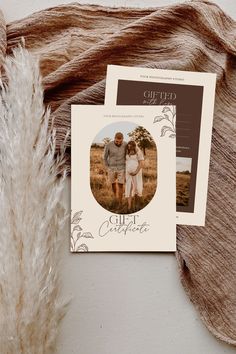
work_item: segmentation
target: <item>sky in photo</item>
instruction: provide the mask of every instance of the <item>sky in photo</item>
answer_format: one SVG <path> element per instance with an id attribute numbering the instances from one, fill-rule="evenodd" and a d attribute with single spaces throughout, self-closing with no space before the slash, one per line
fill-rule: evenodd
<path id="1" fill-rule="evenodd" d="M 103 139 L 106 137 L 108 137 L 112 140 L 114 140 L 115 133 L 118 132 L 122 132 L 124 136 L 124 141 L 126 141 L 126 142 L 130 140 L 130 138 L 128 135 L 128 133 L 132 132 L 138 125 L 132 122 L 127 122 L 121 121 L 119 122 L 113 123 L 106 126 L 102 129 L 100 131 L 96 136 L 93 141 L 93 143 L 103 143 Z"/>
<path id="2" fill-rule="evenodd" d="M 178 172 L 189 170 L 187 171 L 191 172 L 191 168 L 192 158 L 178 157 L 176 157 L 176 171 L 180 171 Z"/>

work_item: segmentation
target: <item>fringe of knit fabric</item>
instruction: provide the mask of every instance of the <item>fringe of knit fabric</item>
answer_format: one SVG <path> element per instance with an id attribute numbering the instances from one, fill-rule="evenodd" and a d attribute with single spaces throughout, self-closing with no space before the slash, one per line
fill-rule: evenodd
<path id="1" fill-rule="evenodd" d="M 178 226 L 177 257 L 183 285 L 188 295 L 198 310 L 202 319 L 210 331 L 218 338 L 236 346 L 236 243 L 235 239 L 236 223 L 235 219 L 236 151 L 235 147 L 236 131 L 236 23 L 217 6 L 209 1 L 189 1 L 184 3 L 158 8 L 141 9 L 135 8 L 114 8 L 74 3 L 43 10 L 19 21 L 12 22 L 5 27 L 3 16 L 0 14 L 0 63 L 24 37 L 26 48 L 35 55 L 39 56 L 45 91 L 45 103 L 51 106 L 57 129 L 58 146 L 64 138 L 70 123 L 70 104 L 103 104 L 106 68 L 110 64 L 181 70 L 213 72 L 217 73 L 217 83 L 208 197 L 206 227 Z M 68 165 L 70 164 L 70 139 L 67 143 Z"/>

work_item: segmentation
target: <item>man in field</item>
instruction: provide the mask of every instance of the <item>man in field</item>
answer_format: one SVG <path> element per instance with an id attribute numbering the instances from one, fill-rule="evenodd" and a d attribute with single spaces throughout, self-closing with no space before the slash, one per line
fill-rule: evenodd
<path id="1" fill-rule="evenodd" d="M 115 134 L 114 140 L 110 142 L 105 146 L 104 153 L 104 162 L 107 169 L 108 173 L 109 180 L 111 184 L 115 199 L 118 201 L 118 208 L 121 208 L 122 204 L 122 200 L 125 180 L 125 152 L 127 143 L 124 140 L 123 134 L 120 131 Z"/>

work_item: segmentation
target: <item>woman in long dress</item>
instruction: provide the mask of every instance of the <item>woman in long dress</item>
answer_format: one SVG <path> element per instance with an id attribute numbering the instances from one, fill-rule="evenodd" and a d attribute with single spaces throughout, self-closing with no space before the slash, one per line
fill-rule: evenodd
<path id="1" fill-rule="evenodd" d="M 125 192 L 125 196 L 128 200 L 128 209 L 130 212 L 132 205 L 132 201 L 136 194 L 137 195 L 142 198 L 143 186 L 142 170 L 144 162 L 144 158 L 143 154 L 134 141 L 130 140 L 127 144 L 126 149 L 126 177 Z"/>

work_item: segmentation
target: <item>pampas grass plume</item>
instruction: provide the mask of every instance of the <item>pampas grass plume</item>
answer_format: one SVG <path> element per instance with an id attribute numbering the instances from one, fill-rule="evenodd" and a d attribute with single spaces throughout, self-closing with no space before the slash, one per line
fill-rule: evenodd
<path id="1" fill-rule="evenodd" d="M 38 61 L 31 56 L 25 49 L 18 48 L 13 52 L 13 56 L 6 59 L 5 72 L 7 83 L 1 84 L 0 101 L 0 354 L 46 354 L 55 352 L 57 335 L 60 321 L 64 315 L 67 302 L 62 301 L 60 292 L 59 261 L 62 242 L 62 232 L 67 217 L 67 213 L 61 202 L 65 179 L 65 172 L 62 177 L 58 178 L 58 172 L 63 163 L 63 147 L 60 157 L 55 158 L 55 131 L 49 127 L 49 110 L 45 110 L 43 103 L 43 94 Z"/>

